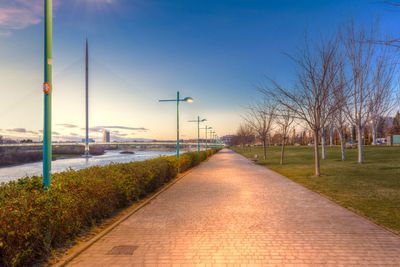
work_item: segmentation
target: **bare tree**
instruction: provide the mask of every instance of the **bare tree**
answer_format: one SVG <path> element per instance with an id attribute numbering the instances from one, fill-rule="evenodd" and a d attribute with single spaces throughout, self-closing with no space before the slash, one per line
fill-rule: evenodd
<path id="1" fill-rule="evenodd" d="M 324 126 L 321 129 L 321 158 L 324 160 L 326 160 L 326 137 L 327 139 L 326 132 L 326 128 L 328 127 Z"/>
<path id="2" fill-rule="evenodd" d="M 373 31 L 368 33 L 362 29 L 357 29 L 353 22 L 347 28 L 342 35 L 345 50 L 345 54 L 347 59 L 350 71 L 350 83 L 348 83 L 351 94 L 347 102 L 347 114 L 350 121 L 356 128 L 358 143 L 358 163 L 363 163 L 364 157 L 363 131 L 370 118 L 370 104 L 373 90 L 372 81 L 372 65 L 374 54 L 374 44 L 369 41 L 373 39 Z"/>
<path id="3" fill-rule="evenodd" d="M 247 123 L 252 129 L 256 134 L 259 139 L 262 143 L 263 147 L 263 156 L 265 161 L 267 155 L 267 150 L 268 138 L 273 125 L 276 109 L 276 104 L 269 100 L 265 98 L 263 101 L 259 102 L 248 107 L 248 111 L 244 118 Z"/>
<path id="4" fill-rule="evenodd" d="M 280 85 L 271 79 L 272 88 L 260 88 L 261 91 L 270 96 L 273 96 L 279 104 L 289 109 L 294 113 L 295 117 L 305 122 L 309 128 L 313 131 L 314 141 L 315 176 L 321 176 L 320 165 L 319 141 L 322 128 L 338 107 L 333 104 L 333 95 L 336 77 L 338 72 L 337 62 L 336 61 L 338 45 L 336 40 L 331 41 L 322 42 L 320 46 L 310 49 L 306 44 L 306 48 L 298 58 L 292 58 L 299 68 L 297 78 L 297 82 L 293 90 L 285 88 Z"/>
<path id="5" fill-rule="evenodd" d="M 382 53 L 376 60 L 374 73 L 373 78 L 373 84 L 374 89 L 371 96 L 369 108 L 370 108 L 370 119 L 372 134 L 373 141 L 372 142 L 373 146 L 377 144 L 377 131 L 378 125 L 382 117 L 386 116 L 392 111 L 395 106 L 393 84 L 394 75 L 396 68 L 396 63 L 391 61 L 386 53 Z"/>
<path id="6" fill-rule="evenodd" d="M 334 123 L 334 119 L 332 116 L 328 121 L 327 125 L 326 129 L 327 127 L 327 131 L 329 135 L 328 137 L 327 135 L 327 140 L 329 137 L 329 146 L 332 147 L 334 146 L 334 140 L 335 130 Z"/>
<path id="7" fill-rule="evenodd" d="M 250 125 L 246 123 L 245 124 L 241 124 L 238 129 L 236 134 L 238 138 L 238 141 L 242 147 L 243 148 L 247 145 L 251 144 L 254 140 L 254 133 Z"/>
<path id="8" fill-rule="evenodd" d="M 294 124 L 295 117 L 294 116 L 294 112 L 290 109 L 284 106 L 278 111 L 276 122 L 276 124 L 279 126 L 281 134 L 281 147 L 280 164 L 282 165 L 284 161 L 285 146 L 289 137 L 289 134 L 292 129 L 292 127 Z"/>
<path id="9" fill-rule="evenodd" d="M 346 89 L 348 88 L 344 69 L 344 65 L 341 61 L 339 64 L 340 71 L 335 83 L 337 83 L 335 87 L 336 89 L 334 92 L 334 105 L 338 107 L 334 113 L 332 117 L 334 126 L 339 136 L 341 147 L 341 157 L 342 161 L 345 161 L 347 156 L 346 153 L 346 142 L 345 138 L 346 128 L 348 127 L 348 123 L 345 106 L 346 100 L 348 97 Z"/>
<path id="10" fill-rule="evenodd" d="M 383 38 L 371 39 L 370 41 L 375 44 L 378 44 L 391 47 L 400 48 L 400 38 L 386 37 L 387 38 Z M 387 5 L 390 6 L 395 7 L 393 8 L 398 9 L 400 6 L 400 1 L 389 1 L 383 0 L 382 2 Z"/>

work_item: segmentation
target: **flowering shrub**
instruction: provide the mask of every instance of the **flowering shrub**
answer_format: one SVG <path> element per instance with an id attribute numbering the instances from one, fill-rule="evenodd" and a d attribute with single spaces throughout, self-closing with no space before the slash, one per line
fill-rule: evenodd
<path id="1" fill-rule="evenodd" d="M 177 176 L 178 163 L 182 172 L 198 164 L 216 151 L 211 152 L 191 153 L 182 154 L 179 164 L 174 157 L 163 157 L 145 161 L 94 167 L 77 171 L 71 170 L 65 172 L 54 174 L 50 190 L 46 191 L 42 186 L 41 177 L 24 178 L 4 184 L 0 186 L 0 266 L 28 266 L 33 265 L 49 255 L 51 249 L 59 247 L 72 240 L 79 234 L 100 222 L 105 218 L 112 216 L 116 211 L 136 201 L 157 189 L 165 183 Z"/>

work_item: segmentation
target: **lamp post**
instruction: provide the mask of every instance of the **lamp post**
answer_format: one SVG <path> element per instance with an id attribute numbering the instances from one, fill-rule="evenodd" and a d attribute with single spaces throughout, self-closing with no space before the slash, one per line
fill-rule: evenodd
<path id="1" fill-rule="evenodd" d="M 217 132 L 213 131 L 213 147 L 216 148 L 216 133 Z"/>
<path id="2" fill-rule="evenodd" d="M 213 131 L 213 143 L 214 149 L 216 146 L 216 133 L 217 132 Z"/>
<path id="3" fill-rule="evenodd" d="M 213 131 L 213 146 L 215 149 L 215 131 Z"/>
<path id="4" fill-rule="evenodd" d="M 208 127 L 206 124 L 205 128 L 200 128 L 205 130 L 205 138 L 206 150 L 207 152 L 208 146 L 208 135 L 207 137 L 208 133 L 208 130 L 212 129 L 212 127 Z"/>
<path id="5" fill-rule="evenodd" d="M 45 0 L 44 17 L 45 21 L 44 26 L 45 26 L 44 33 L 44 82 L 43 86 L 44 98 L 44 117 L 43 140 L 43 184 L 46 189 L 50 188 L 51 180 L 51 172 L 52 150 L 52 131 L 51 127 L 52 113 L 52 0 Z"/>
<path id="6" fill-rule="evenodd" d="M 198 126 L 198 153 L 200 153 L 200 124 L 201 122 L 205 122 L 206 120 L 207 119 L 202 119 L 201 121 L 200 116 L 198 116 L 197 120 L 191 120 L 188 122 L 197 122 Z"/>
<path id="7" fill-rule="evenodd" d="M 193 102 L 193 98 L 189 97 L 186 97 L 182 99 L 180 97 L 180 93 L 181 92 L 177 91 L 177 98 L 175 99 L 159 100 L 159 102 L 176 102 L 177 106 L 177 131 L 176 150 L 176 156 L 179 161 L 180 155 L 180 135 L 179 130 L 180 132 L 179 123 L 179 103 L 182 102 L 186 102 L 191 103 Z"/>
<path id="8" fill-rule="evenodd" d="M 213 130 L 210 130 L 209 136 L 210 138 L 210 147 L 212 148 L 213 139 L 212 134 L 213 134 Z"/>

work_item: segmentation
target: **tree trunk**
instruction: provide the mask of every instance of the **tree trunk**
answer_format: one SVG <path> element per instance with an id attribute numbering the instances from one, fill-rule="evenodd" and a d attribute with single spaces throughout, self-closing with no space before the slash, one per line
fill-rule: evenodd
<path id="1" fill-rule="evenodd" d="M 283 165 L 284 156 L 285 144 L 285 138 L 283 138 L 283 141 L 281 147 L 281 151 L 280 164 Z"/>
<path id="2" fill-rule="evenodd" d="M 330 144 L 331 148 L 334 144 L 333 145 L 334 141 L 333 143 L 334 139 L 333 141 L 334 137 L 334 131 L 332 125 L 330 128 Z"/>
<path id="3" fill-rule="evenodd" d="M 319 177 L 321 175 L 320 172 L 320 167 L 319 150 L 319 135 L 318 130 L 314 130 L 314 152 L 315 170 L 315 176 Z"/>
<path id="4" fill-rule="evenodd" d="M 341 146 L 341 157 L 342 161 L 345 161 L 346 159 L 346 146 L 344 134 L 342 130 L 339 130 L 338 132 L 339 134 Z"/>
<path id="5" fill-rule="evenodd" d="M 267 156 L 266 149 L 266 138 L 264 138 L 263 141 L 263 149 L 264 159 L 265 161 Z"/>
<path id="6" fill-rule="evenodd" d="M 326 160 L 326 132 L 325 128 L 322 128 L 321 137 L 322 154 L 322 159 L 325 160 Z"/>
<path id="7" fill-rule="evenodd" d="M 358 163 L 362 164 L 364 161 L 364 151 L 363 136 L 363 127 L 360 125 L 357 126 L 358 145 Z"/>
<path id="8" fill-rule="evenodd" d="M 377 128 L 375 124 L 376 123 L 372 123 L 372 139 L 373 139 L 372 141 L 372 145 L 377 145 L 377 140 L 376 142 L 377 134 Z"/>

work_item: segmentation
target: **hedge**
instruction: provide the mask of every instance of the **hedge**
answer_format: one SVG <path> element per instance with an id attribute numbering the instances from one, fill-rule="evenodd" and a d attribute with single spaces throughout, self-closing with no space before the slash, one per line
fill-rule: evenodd
<path id="1" fill-rule="evenodd" d="M 94 167 L 77 171 L 71 170 L 60 173 L 54 174 L 50 190 L 46 191 L 42 186 L 41 177 L 24 178 L 0 185 L 0 266 L 28 266 L 36 264 L 49 256 L 52 250 L 63 246 L 74 239 L 78 235 L 111 216 L 120 209 L 129 205 L 150 193 L 177 176 L 178 163 L 175 157 L 162 157 L 145 161 Z M 179 164 L 181 173 L 196 165 L 217 151 L 210 150 L 207 152 L 182 154 Z"/>

